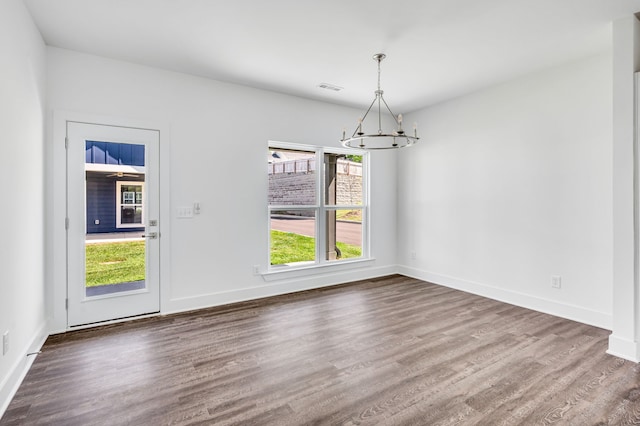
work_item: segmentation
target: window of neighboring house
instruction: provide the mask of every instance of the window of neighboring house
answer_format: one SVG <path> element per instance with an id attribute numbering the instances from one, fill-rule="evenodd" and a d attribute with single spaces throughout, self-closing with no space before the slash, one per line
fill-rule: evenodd
<path id="1" fill-rule="evenodd" d="M 366 228 L 367 206 L 366 190 L 368 157 L 366 153 L 355 155 L 351 151 L 294 144 L 270 143 L 268 156 L 270 237 L 270 269 L 286 266 L 293 267 L 312 266 L 368 257 Z"/>
<path id="2" fill-rule="evenodd" d="M 138 228 L 143 226 L 144 220 L 143 198 L 144 186 L 144 182 L 136 182 L 116 181 L 116 228 Z"/>

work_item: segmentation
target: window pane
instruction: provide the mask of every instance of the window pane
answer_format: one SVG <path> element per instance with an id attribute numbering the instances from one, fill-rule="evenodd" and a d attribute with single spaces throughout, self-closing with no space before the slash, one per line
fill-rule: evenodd
<path id="1" fill-rule="evenodd" d="M 142 211 L 141 207 L 127 206 L 121 206 L 121 224 L 142 224 Z"/>
<path id="2" fill-rule="evenodd" d="M 271 211 L 271 240 L 270 255 L 271 265 L 281 265 L 305 262 L 315 262 L 315 231 L 316 225 L 315 210 L 299 210 Z"/>
<path id="3" fill-rule="evenodd" d="M 362 195 L 363 188 L 362 183 L 362 156 L 330 154 L 328 152 L 325 156 L 325 201 L 326 205 L 362 205 L 363 196 Z"/>
<path id="4" fill-rule="evenodd" d="M 269 151 L 268 162 L 269 184 L 269 205 L 316 205 L 316 169 L 315 152 L 274 149 Z"/>
<path id="5" fill-rule="evenodd" d="M 142 224 L 142 207 L 140 206 L 136 206 L 135 208 L 134 219 L 134 223 Z"/>
<path id="6" fill-rule="evenodd" d="M 325 235 L 327 251 L 325 260 L 336 260 L 362 257 L 362 209 L 354 209 L 352 210 L 331 210 L 326 212 L 326 231 Z"/>
<path id="7" fill-rule="evenodd" d="M 122 204 L 142 204 L 142 185 L 120 185 Z"/>

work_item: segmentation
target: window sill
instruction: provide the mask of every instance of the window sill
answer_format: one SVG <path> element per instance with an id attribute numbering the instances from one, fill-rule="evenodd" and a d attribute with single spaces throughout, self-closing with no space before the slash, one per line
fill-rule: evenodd
<path id="1" fill-rule="evenodd" d="M 314 265 L 296 267 L 292 266 L 283 266 L 282 269 L 277 269 L 273 268 L 266 272 L 260 274 L 265 281 L 269 282 L 283 279 L 303 277 L 324 273 L 328 271 L 340 271 L 369 266 L 375 262 L 375 258 L 362 258 L 359 259 L 339 261 L 335 263 L 313 264 Z"/>

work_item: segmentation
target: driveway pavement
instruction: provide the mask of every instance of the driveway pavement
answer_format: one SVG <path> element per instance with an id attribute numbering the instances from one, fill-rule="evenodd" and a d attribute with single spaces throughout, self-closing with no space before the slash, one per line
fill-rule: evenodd
<path id="1" fill-rule="evenodd" d="M 145 231 L 134 231 L 132 232 L 99 233 L 86 234 L 85 239 L 85 244 L 98 243 L 112 242 L 135 241 L 140 241 L 144 240 L 143 236 Z"/>
<path id="2" fill-rule="evenodd" d="M 293 217 L 291 218 L 281 217 L 271 219 L 271 229 L 286 232 L 290 232 L 302 235 L 314 237 L 315 232 L 315 219 L 311 218 L 305 218 Z M 338 241 L 352 245 L 358 246 L 362 246 L 362 223 L 341 221 L 336 221 L 336 235 Z"/>

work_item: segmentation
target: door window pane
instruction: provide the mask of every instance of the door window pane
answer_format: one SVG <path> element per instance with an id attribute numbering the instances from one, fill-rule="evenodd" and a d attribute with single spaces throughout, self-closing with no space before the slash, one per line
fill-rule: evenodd
<path id="1" fill-rule="evenodd" d="M 144 146 L 106 142 L 86 141 L 85 176 L 86 180 L 85 191 L 86 226 L 85 243 L 85 296 L 89 298 L 140 290 L 146 288 L 146 242 L 143 238 L 143 197 L 145 173 L 144 164 Z M 95 164 L 106 165 L 114 168 L 107 172 L 104 167 L 96 168 Z M 120 168 L 131 166 L 131 172 L 125 172 Z"/>

